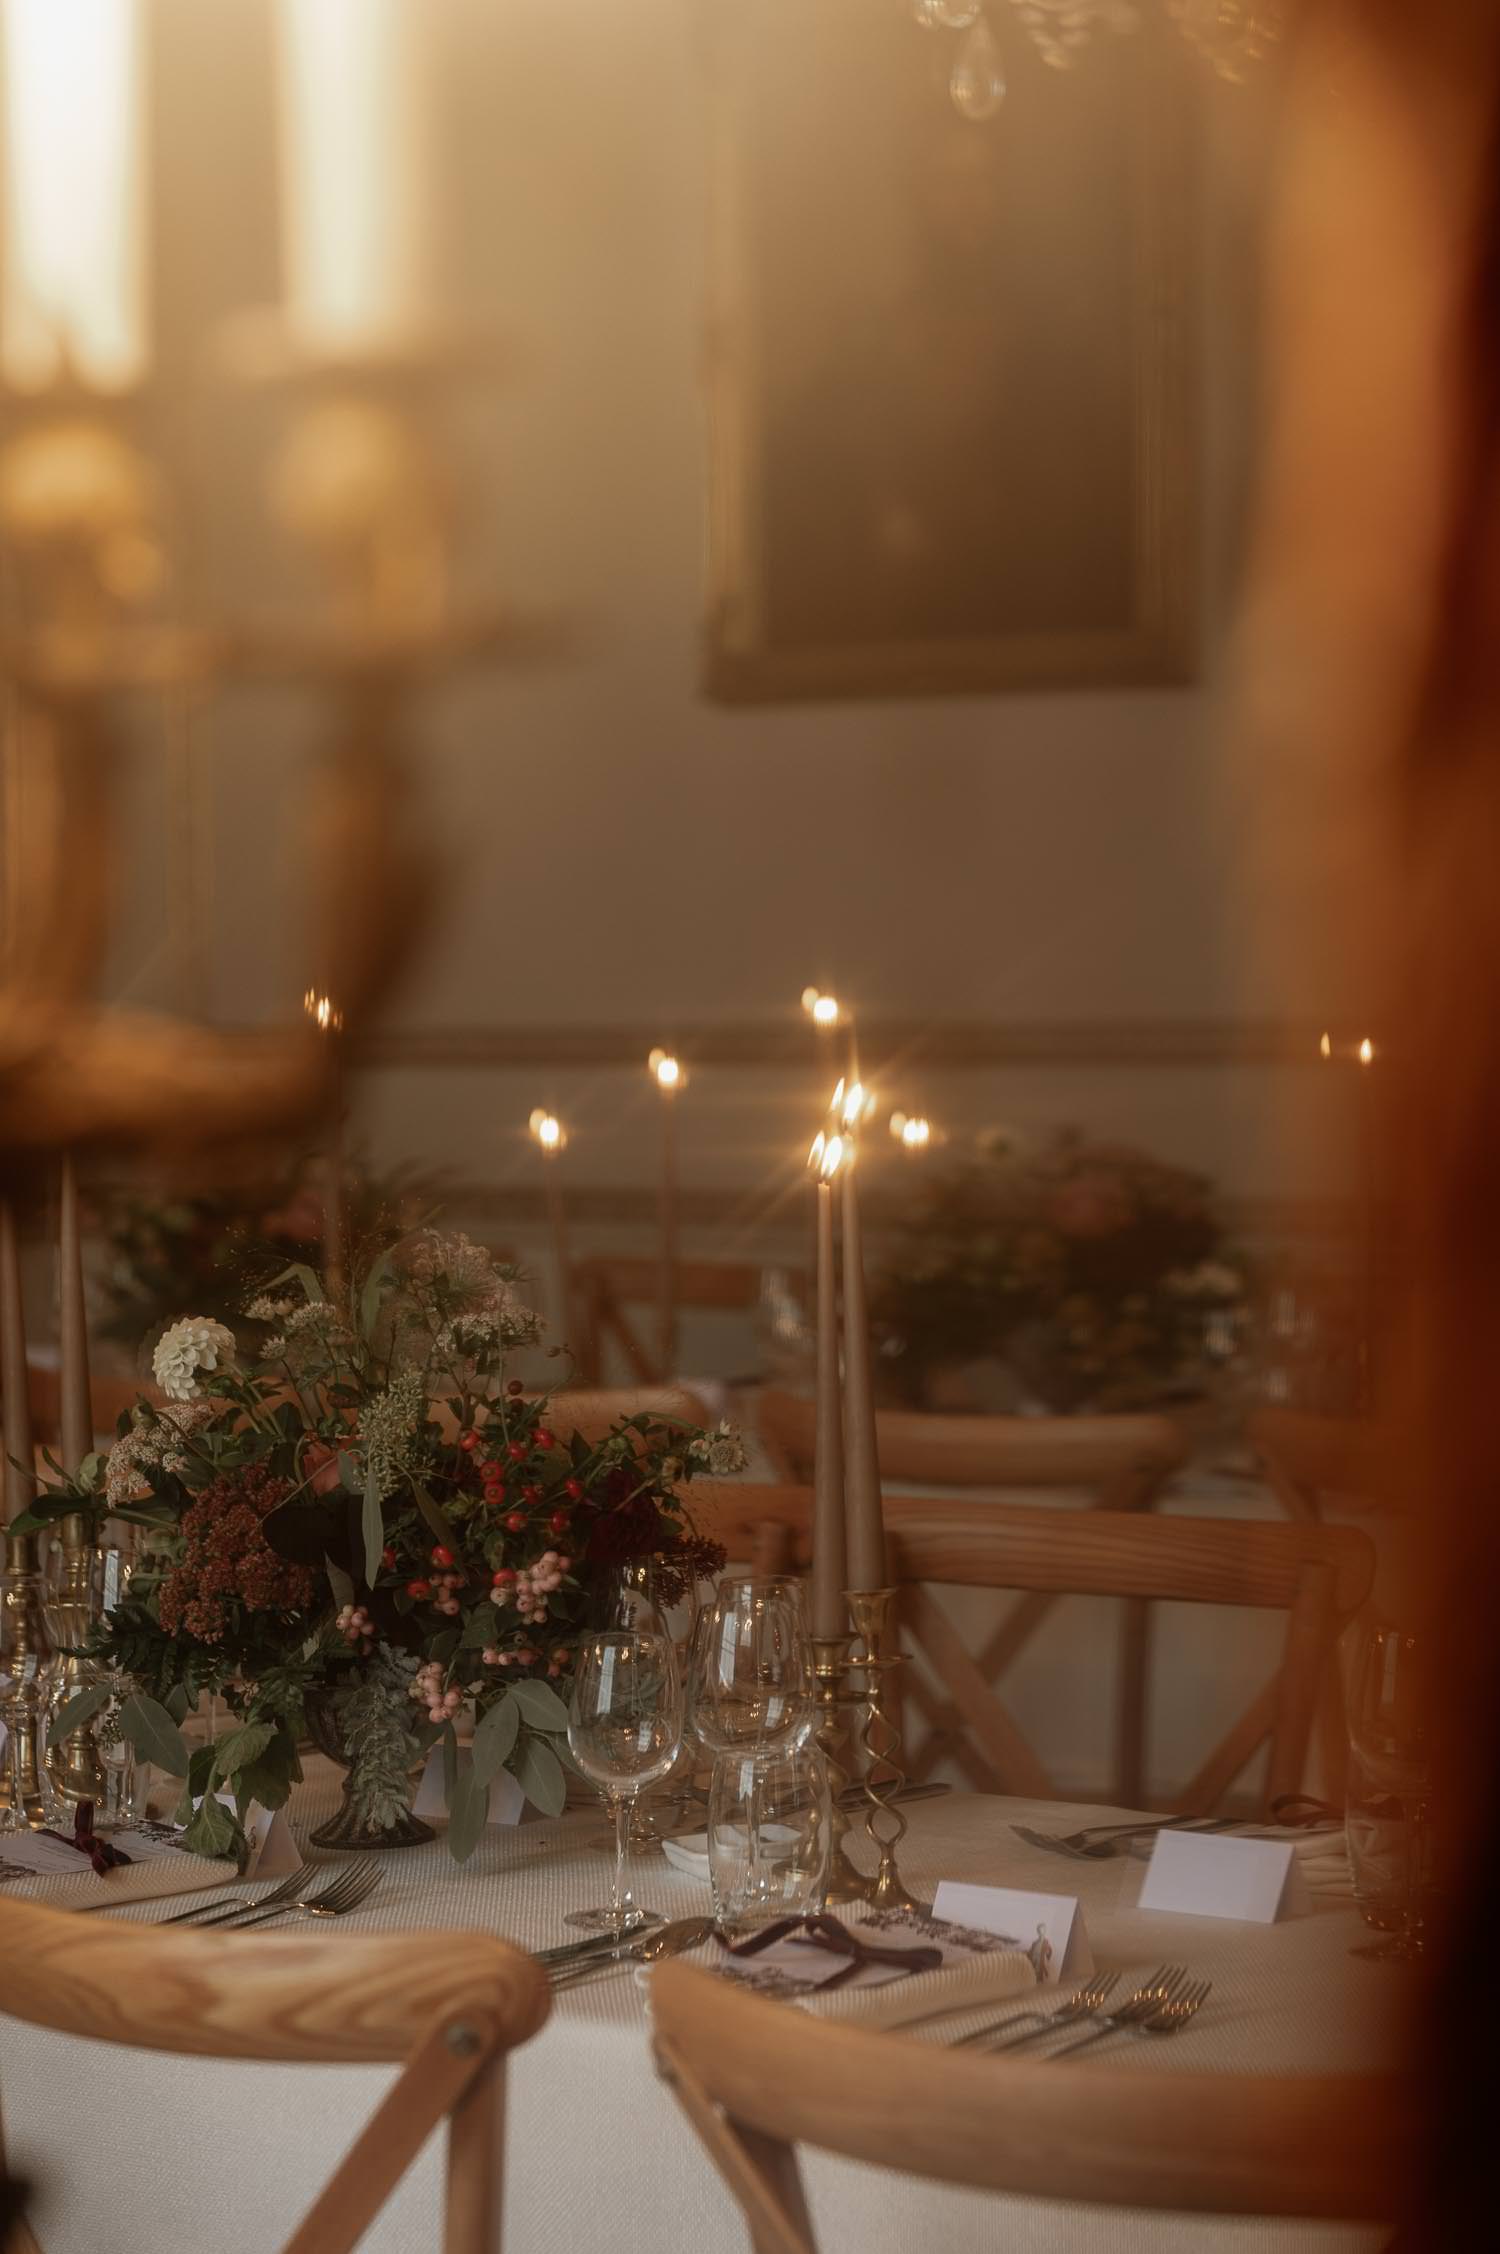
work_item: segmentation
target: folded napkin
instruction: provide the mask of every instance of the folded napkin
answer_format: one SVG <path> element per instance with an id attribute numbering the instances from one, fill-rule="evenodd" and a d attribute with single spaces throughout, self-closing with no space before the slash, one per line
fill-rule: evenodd
<path id="1" fill-rule="evenodd" d="M 842 1920 L 856 1951 L 874 1953 L 849 1971 L 850 1958 L 811 1944 L 808 1934 L 791 1933 L 752 1954 L 721 1957 L 716 1969 L 725 1977 L 767 1995 L 795 2003 L 818 2016 L 879 2028 L 897 2028 L 982 2010 L 1000 1996 L 1036 1993 L 1035 1971 L 1015 1939 L 956 1924 L 922 1911 L 886 1910 Z M 916 1955 L 920 1970 L 888 1960 L 897 1955 Z"/>
<path id="2" fill-rule="evenodd" d="M 89 1908 L 113 1901 L 128 1902 L 191 1894 L 224 1884 L 236 1874 L 233 1861 L 211 1860 L 183 1852 L 177 1827 L 144 1822 L 110 1833 L 110 1843 L 132 1858 L 100 1876 L 67 1840 L 51 1838 L 37 1831 L 0 1835 L 0 1885 L 20 1897 L 66 1908 Z"/>

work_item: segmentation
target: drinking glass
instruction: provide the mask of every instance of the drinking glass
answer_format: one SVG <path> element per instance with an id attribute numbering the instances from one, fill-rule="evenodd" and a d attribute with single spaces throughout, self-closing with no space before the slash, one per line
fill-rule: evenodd
<path id="1" fill-rule="evenodd" d="M 631 1811 L 636 1793 L 669 1770 L 682 1739 L 683 1695 L 673 1644 L 663 1629 L 644 1626 L 603 1629 L 585 1637 L 576 1655 L 568 1731 L 569 1749 L 579 1770 L 600 1788 L 616 1834 L 612 1900 L 608 1908 L 574 1913 L 567 1922 L 584 1930 L 622 1933 L 640 1917 L 624 1879 Z"/>
<path id="2" fill-rule="evenodd" d="M 690 1716 L 693 1729 L 709 1752 L 764 1759 L 796 1749 L 810 1738 L 816 1721 L 812 1654 L 799 1581 L 781 1577 L 733 1576 L 721 1580 L 714 1601 L 700 1613 L 695 1629 L 690 1676 Z"/>
<path id="3" fill-rule="evenodd" d="M 1354 1953 L 1378 1960 L 1410 1960 L 1424 1955 L 1433 1884 L 1432 1837 L 1429 1819 L 1431 1776 L 1429 1656 L 1424 1639 L 1390 1623 L 1375 1620 L 1363 1629 L 1354 1648 L 1348 1691 L 1350 1738 L 1356 1773 L 1350 1796 L 1346 1828 L 1357 1888 L 1365 1873 L 1363 1913 L 1377 1927 L 1394 1927 L 1387 1939 L 1362 1947 Z M 1399 1870 L 1399 1884 L 1391 1884 L 1390 1863 Z M 1378 1816 L 1380 1854 L 1372 1827 Z M 1388 1867 L 1382 1884 L 1379 1869 L 1382 1858 Z"/>
<path id="4" fill-rule="evenodd" d="M 826 1764 L 816 1748 L 806 1747 L 786 1755 L 760 1759 L 744 1754 L 722 1754 L 715 1764 L 709 1802 L 708 1853 L 715 1918 L 727 1929 L 749 1929 L 779 1917 L 811 1915 L 822 1908 L 831 1836 L 830 1790 Z"/>

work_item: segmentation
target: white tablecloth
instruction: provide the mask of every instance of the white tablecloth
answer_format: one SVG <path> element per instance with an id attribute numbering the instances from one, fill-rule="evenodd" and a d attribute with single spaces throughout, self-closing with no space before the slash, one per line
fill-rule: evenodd
<path id="1" fill-rule="evenodd" d="M 386 2070 L 223 2065 L 76 2042 L 0 2019 L 0 2089 L 13 2168 L 37 2184 L 32 2223 L 45 2254 L 266 2254 L 284 2239 L 389 2082 Z M 1347 1953 L 1363 1931 L 1349 1902 L 1323 1899 L 1311 1914 L 1268 1927 L 1142 1913 L 1120 1906 L 1131 1864 L 1069 1862 L 1025 1846 L 1009 1829 L 1015 1819 L 1061 1830 L 1113 1811 L 957 1795 L 912 1805 L 903 1872 L 922 1894 L 944 1876 L 1079 1895 L 1099 1964 L 1129 1972 L 1178 1958 L 1215 1983 L 1211 2002 L 1190 2032 L 1166 2043 L 1119 2039 L 1098 2055 L 1155 2075 L 1212 2069 L 1331 2071 L 1368 2068 L 1383 2058 L 1400 1975 Z M 743 2254 L 748 2244 L 738 2214 L 648 2061 L 643 1994 L 632 1975 L 618 1975 L 563 1995 L 542 2035 L 510 2063 L 506 2254 L 580 2254 L 623 2244 L 647 2254 Z M 1210 2223 L 953 2192 L 810 2154 L 804 2161 L 823 2254 L 1147 2254 L 1346 2254 L 1380 2245 L 1380 2234 L 1305 2225 Z M 565 1911 L 606 1897 L 609 1869 L 599 1820 L 586 1814 L 489 1833 L 463 1871 L 452 1866 L 441 1842 L 389 1856 L 375 1897 L 329 1935 L 360 1927 L 447 1926 L 504 1933 L 534 1947 L 562 1938 Z M 437 2141 L 432 2142 L 365 2241 L 372 2254 L 430 2254 L 439 2242 Z M 637 1864 L 637 1896 L 671 1915 L 705 1909 L 706 1889 L 652 1853 Z M 327 1790 L 307 1793 L 295 1828 L 317 1821 Z"/>

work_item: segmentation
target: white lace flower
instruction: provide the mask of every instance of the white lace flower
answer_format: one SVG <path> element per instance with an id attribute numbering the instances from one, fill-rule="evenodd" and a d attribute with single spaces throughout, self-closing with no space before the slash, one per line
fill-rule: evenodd
<path id="1" fill-rule="evenodd" d="M 689 1454 L 694 1462 L 706 1468 L 712 1477 L 723 1478 L 734 1476 L 747 1468 L 749 1459 L 742 1437 L 728 1420 L 723 1420 L 715 1432 L 700 1434 L 690 1443 Z"/>
<path id="2" fill-rule="evenodd" d="M 215 1413 L 211 1403 L 201 1401 L 167 1405 L 157 1412 L 139 1408 L 135 1413 L 142 1419 L 112 1445 L 105 1462 L 105 1494 L 112 1505 L 118 1506 L 137 1496 L 146 1484 L 145 1467 L 156 1466 L 179 1476 L 188 1468 L 188 1455 L 180 1443 L 183 1437 L 210 1422 Z"/>
<path id="3" fill-rule="evenodd" d="M 185 1402 L 201 1399 L 209 1388 L 199 1384 L 199 1377 L 233 1369 L 236 1346 L 234 1335 L 225 1325 L 209 1318 L 186 1317 L 171 1325 L 158 1342 L 153 1355 L 153 1371 L 158 1385 L 170 1400 Z"/>
<path id="4" fill-rule="evenodd" d="M 253 1298 L 245 1305 L 243 1312 L 247 1319 L 269 1323 L 280 1323 L 293 1313 L 299 1304 L 297 1300 L 289 1296 L 278 1297 L 270 1294 L 262 1293 Z"/>

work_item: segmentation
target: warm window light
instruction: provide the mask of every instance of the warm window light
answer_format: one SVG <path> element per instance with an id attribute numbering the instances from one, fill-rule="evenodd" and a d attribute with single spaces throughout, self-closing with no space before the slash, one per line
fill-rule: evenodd
<path id="1" fill-rule="evenodd" d="M 658 1048 L 651 1051 L 648 1061 L 649 1069 L 659 1088 L 665 1093 L 677 1093 L 687 1085 L 687 1075 L 679 1060 L 665 1051 Z"/>
<path id="2" fill-rule="evenodd" d="M 845 1164 L 852 1164 L 854 1156 L 853 1145 L 837 1134 L 829 1136 L 821 1130 L 815 1137 L 810 1150 L 808 1162 L 809 1168 L 824 1180 L 831 1180 Z"/>
<path id="3" fill-rule="evenodd" d="M 328 994 L 319 994 L 315 988 L 309 988 L 304 995 L 304 1009 L 307 1016 L 324 1032 L 339 1031 L 343 1025 L 342 1013 Z"/>
<path id="4" fill-rule="evenodd" d="M 537 1108 L 530 1114 L 529 1127 L 531 1135 L 546 1153 L 556 1153 L 566 1144 L 566 1133 L 560 1121 L 542 1108 Z"/>
<path id="5" fill-rule="evenodd" d="M 288 324 L 301 343 L 325 353 L 361 353 L 409 336 L 424 327 L 430 269 L 430 100 L 426 78 L 427 8 L 410 0 L 279 0 L 276 17 L 284 277 Z"/>
<path id="6" fill-rule="evenodd" d="M 0 199 L 4 205 L 3 298 L 0 302 L 0 367 L 6 381 L 19 389 L 38 390 L 69 375 L 101 390 L 122 390 L 141 380 L 147 362 L 141 22 L 140 0 L 4 0 L 0 12 L 0 69 L 5 95 L 0 131 Z"/>

